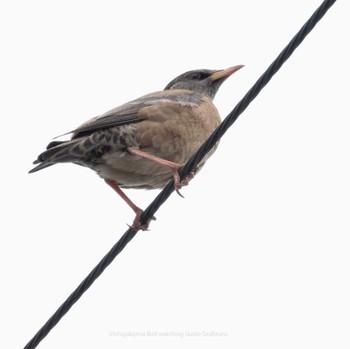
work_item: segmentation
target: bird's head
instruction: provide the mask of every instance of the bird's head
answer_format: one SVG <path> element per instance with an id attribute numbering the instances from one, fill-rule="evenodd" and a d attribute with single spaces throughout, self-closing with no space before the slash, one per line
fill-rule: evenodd
<path id="1" fill-rule="evenodd" d="M 198 92 L 207 96 L 212 99 L 214 99 L 216 93 L 223 82 L 230 76 L 237 71 L 243 67 L 243 65 L 238 65 L 222 70 L 208 70 L 204 69 L 188 71 L 188 72 L 182 74 L 174 79 L 166 86 L 164 90 L 175 90 L 182 89 L 194 91 Z"/>

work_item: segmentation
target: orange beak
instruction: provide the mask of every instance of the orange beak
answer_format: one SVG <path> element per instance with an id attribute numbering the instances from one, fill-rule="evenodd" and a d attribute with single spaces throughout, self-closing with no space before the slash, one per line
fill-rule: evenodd
<path id="1" fill-rule="evenodd" d="M 230 76 L 237 71 L 243 67 L 245 66 L 243 65 L 238 65 L 222 70 L 218 71 L 214 73 L 210 76 L 211 80 L 214 81 L 222 78 L 226 78 Z"/>

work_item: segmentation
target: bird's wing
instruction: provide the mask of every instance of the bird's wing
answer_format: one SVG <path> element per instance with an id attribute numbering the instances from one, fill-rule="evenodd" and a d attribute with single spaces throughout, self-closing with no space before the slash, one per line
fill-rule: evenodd
<path id="1" fill-rule="evenodd" d="M 114 108 L 107 112 L 99 116 L 93 118 L 84 123 L 69 133 L 73 133 L 73 139 L 88 135 L 98 130 L 116 126 L 120 126 L 133 123 L 135 123 L 145 120 L 139 115 L 139 111 L 145 106 L 143 102 L 139 99 L 125 104 L 118 107 Z"/>
<path id="2" fill-rule="evenodd" d="M 177 104 L 182 106 L 186 105 L 190 106 L 198 102 L 199 98 L 197 95 L 190 91 L 184 90 L 168 90 L 166 91 L 161 91 L 146 95 L 137 99 L 110 110 L 100 116 L 92 118 L 74 130 L 68 133 L 73 133 L 72 139 L 80 138 L 80 137 L 88 135 L 98 130 L 112 127 L 141 122 L 141 121 L 149 119 L 151 115 L 147 111 L 151 106 L 154 112 L 154 107 L 159 107 L 159 110 L 163 115 L 166 105 L 172 105 Z"/>
<path id="3" fill-rule="evenodd" d="M 74 133 L 70 141 L 54 141 L 50 143 L 45 151 L 40 154 L 33 164 L 40 164 L 29 172 L 34 172 L 60 162 L 73 162 L 82 158 L 82 154 L 81 145 L 88 139 L 87 137 L 96 131 L 113 127 L 146 121 L 142 127 L 147 129 L 150 125 L 149 122 L 159 126 L 161 123 L 174 118 L 175 124 L 179 116 L 186 110 L 194 108 L 198 106 L 202 100 L 203 96 L 187 90 L 168 90 L 150 94 L 113 109 L 98 117 L 92 118 L 70 133 Z M 144 132 L 142 141 L 146 144 L 151 143 L 153 132 L 160 132 L 160 127 L 151 127 L 149 132 Z M 97 144 L 89 141 L 88 146 L 94 148 Z M 86 143 L 84 148 L 86 151 Z"/>

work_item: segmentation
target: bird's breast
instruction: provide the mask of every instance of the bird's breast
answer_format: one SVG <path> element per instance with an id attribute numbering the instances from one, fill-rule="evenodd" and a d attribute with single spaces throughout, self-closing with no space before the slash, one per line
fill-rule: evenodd
<path id="1" fill-rule="evenodd" d="M 210 135 L 220 123 L 220 117 L 218 112 L 214 105 L 208 98 L 204 97 L 202 101 L 199 105 L 181 105 L 178 103 L 170 104 L 168 113 L 163 109 L 161 114 L 153 111 L 155 116 L 151 116 L 144 122 L 138 125 L 137 139 L 142 149 L 167 160 L 179 163 L 185 163 L 190 157 Z"/>

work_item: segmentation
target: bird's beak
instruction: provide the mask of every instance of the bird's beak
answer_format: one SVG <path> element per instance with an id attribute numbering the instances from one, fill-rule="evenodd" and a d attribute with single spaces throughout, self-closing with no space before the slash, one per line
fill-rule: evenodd
<path id="1" fill-rule="evenodd" d="M 219 70 L 219 71 L 213 73 L 210 77 L 211 80 L 214 81 L 224 78 L 226 79 L 227 78 L 237 71 L 243 67 L 245 66 L 243 65 L 237 65 L 223 70 Z"/>

